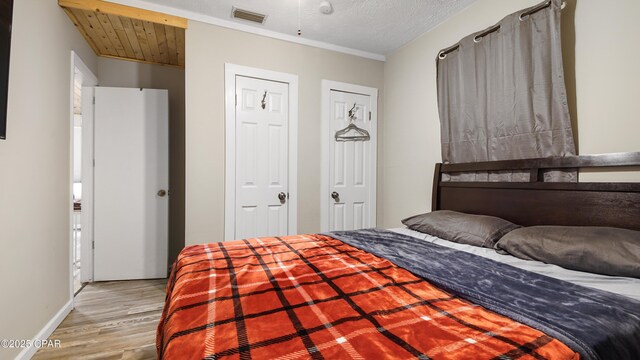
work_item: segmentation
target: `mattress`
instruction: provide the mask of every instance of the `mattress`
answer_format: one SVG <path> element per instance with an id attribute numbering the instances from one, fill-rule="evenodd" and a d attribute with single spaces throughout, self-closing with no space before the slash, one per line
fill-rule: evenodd
<path id="1" fill-rule="evenodd" d="M 640 279 L 634 278 L 610 276 L 571 270 L 538 261 L 523 260 L 509 255 L 502 255 L 491 249 L 452 242 L 427 234 L 406 228 L 391 228 L 390 231 L 409 236 L 435 244 L 466 252 L 529 271 L 590 288 L 602 290 L 632 298 L 640 301 Z"/>

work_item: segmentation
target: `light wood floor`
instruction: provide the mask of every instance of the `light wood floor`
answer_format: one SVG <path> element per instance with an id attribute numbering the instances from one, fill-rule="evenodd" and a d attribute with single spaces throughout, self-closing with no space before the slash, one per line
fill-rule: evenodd
<path id="1" fill-rule="evenodd" d="M 164 304 L 166 280 L 161 280 L 143 280 L 89 283 L 75 298 L 75 307 L 50 337 L 51 340 L 61 340 L 61 348 L 41 348 L 32 359 L 156 359 L 155 340 L 155 332 Z"/>

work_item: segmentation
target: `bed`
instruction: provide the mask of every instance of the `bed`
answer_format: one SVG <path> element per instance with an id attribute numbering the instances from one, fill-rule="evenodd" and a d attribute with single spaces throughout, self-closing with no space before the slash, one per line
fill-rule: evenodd
<path id="1" fill-rule="evenodd" d="M 640 353 L 640 282 L 638 278 L 589 274 L 539 262 L 518 259 L 487 249 L 467 246 L 403 228 L 387 230 L 377 229 L 238 240 L 185 247 L 174 264 L 167 287 L 167 299 L 156 337 L 159 359 L 218 359 L 222 358 L 257 359 L 380 359 L 385 358 L 460 359 L 637 359 Z M 495 216 L 523 226 L 548 225 L 604 226 L 640 231 L 640 183 L 546 183 L 541 180 L 547 170 L 591 168 L 627 168 L 640 166 L 640 153 L 602 155 L 464 164 L 437 164 L 435 168 L 432 209 Z M 530 183 L 458 183 L 442 181 L 443 174 L 470 171 L 506 171 L 511 170 L 530 171 Z"/>

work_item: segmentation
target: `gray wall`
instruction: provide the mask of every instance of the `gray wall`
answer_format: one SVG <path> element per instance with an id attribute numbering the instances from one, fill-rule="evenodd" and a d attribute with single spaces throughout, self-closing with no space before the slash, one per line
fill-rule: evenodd
<path id="1" fill-rule="evenodd" d="M 101 86 L 112 87 L 123 87 L 165 89 L 169 90 L 169 117 L 170 187 L 169 230 L 169 265 L 173 262 L 184 246 L 184 221 L 185 217 L 184 212 L 185 146 L 185 73 L 184 69 L 173 67 L 106 58 L 98 58 L 98 76 Z"/>
<path id="2" fill-rule="evenodd" d="M 70 136 L 73 127 L 70 116 L 71 92 L 71 50 L 75 51 L 95 73 L 97 66 L 96 57 L 81 35 L 55 1 L 29 0 L 15 0 L 14 5 L 8 108 L 7 140 L 0 142 L 0 282 L 3 294 L 0 298 L 0 339 L 32 339 L 70 299 L 70 240 L 71 222 L 70 215 L 71 153 Z M 0 349 L 0 359 L 14 358 L 21 349 Z"/>

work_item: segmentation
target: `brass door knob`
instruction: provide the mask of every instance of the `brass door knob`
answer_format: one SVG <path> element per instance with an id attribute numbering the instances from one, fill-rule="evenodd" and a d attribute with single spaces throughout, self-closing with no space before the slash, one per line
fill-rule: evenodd
<path id="1" fill-rule="evenodd" d="M 162 189 L 158 191 L 157 194 L 160 197 L 165 197 L 167 195 L 167 191 L 163 189 Z"/>

